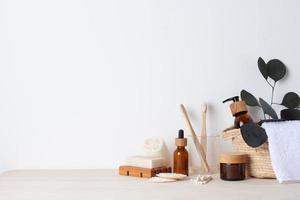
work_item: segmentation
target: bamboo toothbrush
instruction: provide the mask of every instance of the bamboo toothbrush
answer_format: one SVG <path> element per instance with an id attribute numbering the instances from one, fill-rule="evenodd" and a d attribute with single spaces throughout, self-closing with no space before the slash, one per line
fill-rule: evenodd
<path id="1" fill-rule="evenodd" d="M 207 104 L 203 103 L 201 109 L 202 109 L 201 126 L 201 132 L 200 136 L 201 140 L 200 140 L 204 150 L 205 154 L 205 160 L 207 160 L 207 139 L 206 122 L 207 106 Z M 201 161 L 201 169 L 205 168 L 204 167 L 203 161 Z"/>
<path id="2" fill-rule="evenodd" d="M 204 165 L 203 165 L 206 172 L 209 172 L 209 167 L 205 157 L 206 157 L 205 154 L 203 147 L 200 143 L 193 128 L 191 123 L 187 112 L 183 104 L 181 104 L 181 109 L 187 124 L 192 134 L 192 138 L 195 145 L 195 146 L 200 158 Z"/>

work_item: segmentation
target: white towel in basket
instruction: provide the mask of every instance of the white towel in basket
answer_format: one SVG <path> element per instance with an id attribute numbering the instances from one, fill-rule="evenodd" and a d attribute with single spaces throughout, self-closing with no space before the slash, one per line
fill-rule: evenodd
<path id="1" fill-rule="evenodd" d="M 266 132 L 268 136 L 269 148 L 271 158 L 272 166 L 278 181 L 281 183 L 288 182 L 300 182 L 300 121 L 284 121 L 282 122 L 267 122 L 263 123 L 262 127 L 265 128 Z"/>

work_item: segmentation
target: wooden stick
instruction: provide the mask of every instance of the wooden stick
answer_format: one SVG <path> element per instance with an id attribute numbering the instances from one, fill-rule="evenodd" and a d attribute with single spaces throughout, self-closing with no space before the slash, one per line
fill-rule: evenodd
<path id="1" fill-rule="evenodd" d="M 205 160 L 207 160 L 207 156 L 206 158 L 207 152 L 207 136 L 206 125 L 206 121 L 207 105 L 205 104 L 202 105 L 202 109 L 201 126 L 201 131 L 200 136 L 201 140 L 200 140 L 204 150 L 205 154 Z M 204 168 L 204 164 L 202 160 L 201 162 L 201 166 L 202 170 Z"/>
<path id="2" fill-rule="evenodd" d="M 187 124 L 192 134 L 192 138 L 195 145 L 195 146 L 200 158 L 204 164 L 205 171 L 208 172 L 209 172 L 209 167 L 207 162 L 205 158 L 205 154 L 202 146 L 199 141 L 193 128 L 191 123 L 187 112 L 183 104 L 181 104 L 181 109 Z"/>
<path id="3" fill-rule="evenodd" d="M 207 106 L 208 105 L 204 104 L 202 106 L 202 114 L 201 125 L 202 123 L 201 128 L 201 143 L 203 146 L 205 153 L 207 152 L 207 137 L 206 122 Z"/>

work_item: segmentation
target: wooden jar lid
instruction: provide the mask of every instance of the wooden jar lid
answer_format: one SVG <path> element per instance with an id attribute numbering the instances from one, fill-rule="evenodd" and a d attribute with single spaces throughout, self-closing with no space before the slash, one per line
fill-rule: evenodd
<path id="1" fill-rule="evenodd" d="M 180 147 L 184 146 L 187 146 L 187 138 L 176 138 L 175 141 L 176 146 L 182 146 Z"/>
<path id="2" fill-rule="evenodd" d="M 243 112 L 247 112 L 247 110 L 246 103 L 243 101 L 238 101 L 236 102 L 232 102 L 234 103 L 230 104 L 230 108 L 233 116 L 234 116 L 238 113 Z"/>
<path id="3" fill-rule="evenodd" d="M 248 155 L 244 153 L 240 152 L 231 152 L 229 153 L 222 153 L 220 156 L 220 163 L 236 164 L 243 163 L 247 163 L 248 161 Z"/>

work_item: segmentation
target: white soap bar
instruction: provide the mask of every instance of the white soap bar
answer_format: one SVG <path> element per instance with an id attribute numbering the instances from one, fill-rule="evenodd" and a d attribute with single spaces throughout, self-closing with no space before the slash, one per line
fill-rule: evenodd
<path id="1" fill-rule="evenodd" d="M 144 156 L 143 156 L 131 156 L 126 159 L 126 163 L 125 164 L 129 166 L 132 166 L 144 168 L 155 168 L 159 167 L 166 166 L 166 159 L 163 157 Z"/>

